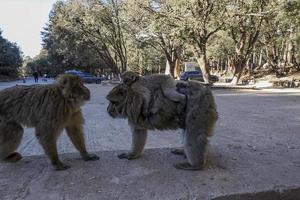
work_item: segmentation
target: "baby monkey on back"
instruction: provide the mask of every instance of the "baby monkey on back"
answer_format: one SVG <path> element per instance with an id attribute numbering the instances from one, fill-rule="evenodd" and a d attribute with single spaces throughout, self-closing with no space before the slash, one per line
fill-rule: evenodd
<path id="1" fill-rule="evenodd" d="M 56 141 L 61 132 L 65 129 L 70 139 L 85 161 L 92 160 L 99 160 L 98 156 L 88 153 L 85 146 L 83 129 L 84 119 L 80 108 L 84 103 L 90 99 L 90 91 L 83 84 L 79 77 L 65 74 L 59 77 L 54 84 L 46 85 L 17 86 L 0 91 L 0 159 L 4 161 L 15 162 L 23 158 L 16 150 L 20 144 L 24 131 L 22 126 L 34 127 L 37 138 L 51 162 L 56 170 L 64 170 L 70 167 L 61 162 L 58 156 Z"/>
<path id="2" fill-rule="evenodd" d="M 162 89 L 163 93 L 166 97 L 172 101 L 177 102 L 184 104 L 186 103 L 186 96 L 176 91 L 176 83 L 172 77 L 160 74 L 153 74 L 155 75 L 141 77 L 136 73 L 131 71 L 127 71 L 122 74 L 121 78 L 122 78 L 124 84 L 131 86 L 131 88 L 135 91 L 143 95 L 146 101 L 145 105 L 148 105 L 151 98 L 151 94 L 156 90 Z"/>

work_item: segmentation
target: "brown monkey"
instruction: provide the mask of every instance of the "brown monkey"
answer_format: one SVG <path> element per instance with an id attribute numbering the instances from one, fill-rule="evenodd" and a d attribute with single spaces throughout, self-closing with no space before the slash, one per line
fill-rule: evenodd
<path id="1" fill-rule="evenodd" d="M 192 170 L 196 170 L 203 169 L 206 161 L 206 156 L 207 138 L 212 134 L 213 128 L 217 119 L 217 113 L 214 98 L 209 88 L 196 81 L 189 81 L 177 83 L 178 91 L 186 95 L 187 99 L 186 103 L 176 102 L 169 99 L 164 93 L 163 89 L 158 89 L 148 88 L 151 95 L 145 95 L 141 94 L 142 89 L 136 88 L 138 85 L 134 87 L 130 84 L 124 83 L 120 84 L 111 90 L 107 97 L 110 102 L 107 110 L 110 115 L 114 118 L 120 117 L 127 118 L 132 132 L 132 147 L 131 152 L 118 155 L 122 159 L 134 159 L 140 157 L 143 151 L 146 142 L 148 129 L 158 129 L 162 130 L 183 128 L 184 136 L 184 152 L 189 162 L 179 163 L 174 166 L 179 169 Z M 144 107 L 149 107 L 149 111 L 145 114 L 143 113 Z M 141 87 L 150 87 L 149 85 L 141 82 Z M 145 100 L 146 96 L 150 99 Z"/>
<path id="2" fill-rule="evenodd" d="M 31 127 L 35 127 L 36 136 L 56 170 L 64 170 L 70 167 L 61 162 L 58 157 L 56 141 L 61 132 L 65 129 L 72 142 L 85 161 L 90 160 L 99 160 L 98 156 L 88 153 L 85 146 L 83 129 L 84 119 L 80 108 L 84 103 L 90 99 L 90 91 L 83 84 L 79 77 L 65 74 L 59 77 L 55 83 L 48 85 L 16 86 L 0 91 L 0 160 L 15 162 L 19 160 L 23 157 L 16 151 L 21 141 L 23 133 L 23 126 Z"/>
<path id="3" fill-rule="evenodd" d="M 145 96 L 145 100 L 147 101 L 151 95 L 151 92 L 160 89 L 162 90 L 164 95 L 171 100 L 177 102 L 184 103 L 186 102 L 186 98 L 184 94 L 178 93 L 176 90 L 176 83 L 174 79 L 170 76 L 168 75 L 159 74 L 155 74 L 146 76 L 140 76 L 134 72 L 130 71 L 125 71 L 121 76 L 122 79 L 124 84 L 131 86 L 136 92 L 140 92 L 141 94 Z"/>

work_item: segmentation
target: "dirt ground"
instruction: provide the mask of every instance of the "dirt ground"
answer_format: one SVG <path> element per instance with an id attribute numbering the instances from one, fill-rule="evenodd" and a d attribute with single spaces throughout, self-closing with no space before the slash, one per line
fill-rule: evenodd
<path id="1" fill-rule="evenodd" d="M 92 99 L 83 108 L 83 112 L 86 119 L 85 130 L 88 149 L 101 155 L 99 161 L 86 163 L 73 157 L 80 157 L 65 134 L 60 137 L 58 148 L 60 153 L 76 153 L 71 156 L 64 155 L 65 160 L 73 167 L 67 172 L 63 172 L 62 176 L 55 175 L 44 156 L 38 157 L 25 157 L 18 165 L 6 164 L 0 164 L 0 195 L 8 199 L 208 199 L 231 194 L 278 189 L 295 188 L 300 189 L 300 90 L 293 89 L 237 90 L 213 90 L 218 107 L 219 117 L 214 133 L 210 139 L 208 167 L 205 171 L 192 173 L 175 170 L 172 165 L 183 158 L 169 154 L 169 148 L 181 146 L 181 141 L 179 136 L 180 130 L 174 131 L 151 131 L 149 137 L 144 156 L 136 161 L 128 161 L 120 160 L 115 156 L 122 151 L 130 149 L 131 137 L 126 120 L 118 119 L 111 119 L 105 111 L 108 103 L 105 97 L 113 86 L 91 84 L 87 85 L 91 91 Z M 19 149 L 24 156 L 30 156 L 44 154 L 34 136 L 33 129 L 26 129 L 22 143 Z M 40 191 L 49 193 L 49 198 L 41 198 Z M 16 185 L 12 185 L 13 176 L 21 182 Z M 89 191 L 89 195 L 85 196 L 80 192 L 83 188 Z M 134 193 L 136 184 L 140 185 L 138 193 Z M 65 179 L 61 183 L 55 180 Z M 18 179 L 21 175 L 22 179 Z"/>
<path id="2" fill-rule="evenodd" d="M 299 150 L 300 144 L 294 139 L 299 137 L 299 133 L 296 128 L 300 128 L 300 103 L 299 99 L 300 93 L 296 90 L 283 90 L 242 91 L 219 90 L 213 90 L 218 107 L 219 117 L 215 131 L 215 136 L 211 138 L 211 143 L 220 139 L 240 142 L 239 147 L 243 143 L 250 148 L 254 145 L 259 151 L 259 146 L 264 144 L 266 140 L 270 140 L 280 138 L 283 146 L 294 146 Z M 86 119 L 85 127 L 87 147 L 92 151 L 106 151 L 130 149 L 131 137 L 129 128 L 125 119 L 113 119 L 107 114 L 106 109 L 108 102 L 105 97 L 112 87 L 111 85 L 104 85 L 88 84 L 92 94 L 91 100 L 83 108 L 83 112 Z M 179 136 L 180 130 L 175 131 L 151 131 L 146 148 L 161 148 L 176 147 L 181 145 L 181 141 Z M 26 129 L 22 143 L 20 148 L 20 152 L 25 155 L 33 155 L 44 154 L 36 140 L 33 133 L 33 129 Z M 64 133 L 59 140 L 59 144 L 58 148 L 60 153 L 77 152 Z M 223 129 L 231 129 L 230 135 L 222 135 Z M 235 131 L 242 128 L 243 132 Z M 247 140 L 243 139 L 247 136 Z"/>

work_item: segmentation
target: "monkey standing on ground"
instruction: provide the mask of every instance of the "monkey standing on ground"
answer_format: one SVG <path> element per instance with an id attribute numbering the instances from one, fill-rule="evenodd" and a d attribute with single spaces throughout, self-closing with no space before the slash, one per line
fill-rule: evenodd
<path id="1" fill-rule="evenodd" d="M 207 137 L 212 135 L 213 128 L 217 119 L 217 113 L 214 98 L 210 89 L 195 81 L 179 82 L 177 85 L 179 91 L 187 96 L 186 102 L 184 103 L 173 101 L 165 95 L 165 91 L 161 88 L 154 89 L 147 83 L 141 82 L 133 87 L 133 83 L 124 82 L 113 88 L 106 97 L 110 102 L 107 109 L 108 113 L 114 118 L 127 118 L 132 132 L 132 147 L 130 152 L 121 154 L 117 157 L 121 159 L 135 159 L 141 156 L 147 139 L 147 129 L 154 129 L 165 130 L 182 128 L 184 133 L 184 151 L 188 162 L 179 163 L 175 165 L 176 169 L 197 170 L 203 169 L 206 161 L 207 143 Z M 140 92 L 146 87 L 150 91 L 150 95 L 145 95 Z M 149 107 L 148 112 L 144 113 L 144 107 Z"/>
<path id="2" fill-rule="evenodd" d="M 22 125 L 29 127 L 34 127 L 37 138 L 56 170 L 64 170 L 70 167 L 61 162 L 58 157 L 56 140 L 64 128 L 75 147 L 80 153 L 82 158 L 86 161 L 91 160 L 99 160 L 98 156 L 88 153 L 85 146 L 83 129 L 84 119 L 80 108 L 84 103 L 90 99 L 90 91 L 83 84 L 79 77 L 65 74 L 59 77 L 55 84 L 47 85 L 17 86 L 0 91 L 0 159 L 4 161 L 16 162 L 23 157 L 16 150 L 21 142 L 23 134 L 23 129 Z"/>

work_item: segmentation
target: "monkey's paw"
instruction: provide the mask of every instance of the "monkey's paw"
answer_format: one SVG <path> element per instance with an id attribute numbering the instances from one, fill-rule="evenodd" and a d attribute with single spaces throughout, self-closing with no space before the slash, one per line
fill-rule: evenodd
<path id="1" fill-rule="evenodd" d="M 101 159 L 97 156 L 98 155 L 93 154 L 88 154 L 87 156 L 83 157 L 84 161 L 93 161 Z"/>
<path id="2" fill-rule="evenodd" d="M 20 153 L 16 152 L 15 152 L 11 154 L 7 157 L 5 159 L 6 162 L 16 162 L 22 159 L 22 155 Z"/>
<path id="3" fill-rule="evenodd" d="M 130 160 L 138 158 L 140 156 L 137 156 L 131 153 L 121 153 L 123 154 L 119 154 L 118 157 L 120 159 L 126 159 Z"/>
<path id="4" fill-rule="evenodd" d="M 172 149 L 171 152 L 172 154 L 179 155 L 185 155 L 184 150 L 182 149 Z"/>
<path id="5" fill-rule="evenodd" d="M 186 162 L 184 163 L 178 163 L 173 166 L 177 169 L 186 170 L 202 170 L 203 168 L 203 166 L 193 166 L 190 164 Z"/>
<path id="6" fill-rule="evenodd" d="M 69 168 L 70 168 L 70 166 L 63 163 L 60 163 L 54 166 L 54 167 L 56 171 L 60 171 L 65 170 Z"/>

